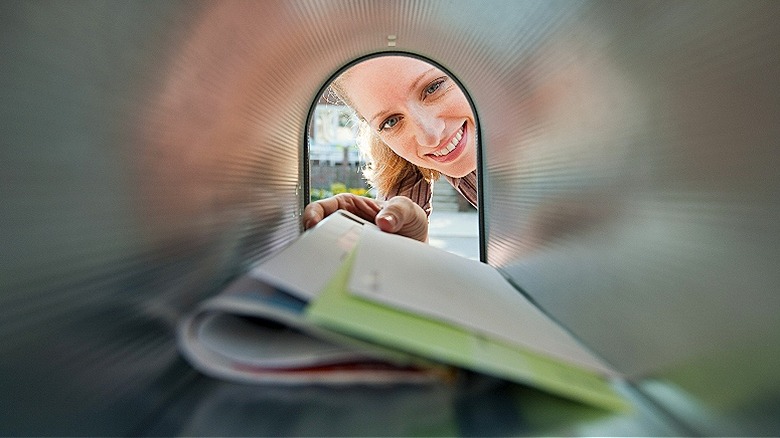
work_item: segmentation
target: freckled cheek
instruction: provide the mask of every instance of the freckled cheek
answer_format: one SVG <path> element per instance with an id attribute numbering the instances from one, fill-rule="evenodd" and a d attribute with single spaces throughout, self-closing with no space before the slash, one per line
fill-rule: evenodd
<path id="1" fill-rule="evenodd" d="M 455 111 L 456 111 L 464 117 L 466 117 L 472 120 L 474 119 L 474 114 L 470 105 L 466 101 L 462 101 L 460 105 L 458 105 Z"/>
<path id="2" fill-rule="evenodd" d="M 446 105 L 456 111 L 463 113 L 467 113 L 472 114 L 471 107 L 466 96 L 462 92 L 458 91 L 457 93 L 453 93 L 447 96 Z"/>
<path id="3" fill-rule="evenodd" d="M 414 162 L 419 160 L 417 153 L 417 145 L 413 136 L 403 136 L 403 138 L 397 138 L 390 141 L 386 141 L 386 143 L 396 154 L 410 162 Z"/>

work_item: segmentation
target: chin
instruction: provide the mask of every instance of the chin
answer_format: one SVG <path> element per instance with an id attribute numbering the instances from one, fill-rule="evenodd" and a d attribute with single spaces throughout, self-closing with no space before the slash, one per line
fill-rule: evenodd
<path id="1" fill-rule="evenodd" d="M 460 178 L 464 177 L 470 173 L 471 173 L 471 171 L 467 171 L 465 172 L 441 172 L 444 174 L 452 178 Z M 474 170 L 473 168 L 472 171 Z"/>
<path id="2" fill-rule="evenodd" d="M 460 166 L 449 168 L 445 170 L 440 170 L 441 173 L 450 177 L 455 178 L 461 178 L 476 170 L 476 164 L 473 166 Z"/>
<path id="3" fill-rule="evenodd" d="M 476 170 L 477 166 L 476 158 L 473 162 L 455 163 L 447 169 L 441 172 L 444 174 L 455 178 L 459 178 L 463 177 Z"/>

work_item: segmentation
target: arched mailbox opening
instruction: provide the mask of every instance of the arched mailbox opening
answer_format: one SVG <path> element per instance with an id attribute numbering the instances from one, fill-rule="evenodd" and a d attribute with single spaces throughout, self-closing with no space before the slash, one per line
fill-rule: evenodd
<path id="1" fill-rule="evenodd" d="M 344 192 L 383 200 L 399 195 L 408 197 L 422 207 L 430 217 L 431 244 L 469 258 L 480 258 L 480 236 L 478 214 L 479 182 L 479 126 L 473 103 L 459 80 L 443 66 L 421 56 L 402 52 L 385 52 L 359 58 L 343 67 L 327 81 L 316 96 L 308 117 L 306 129 L 305 178 L 308 183 L 304 201 L 313 202 Z"/>

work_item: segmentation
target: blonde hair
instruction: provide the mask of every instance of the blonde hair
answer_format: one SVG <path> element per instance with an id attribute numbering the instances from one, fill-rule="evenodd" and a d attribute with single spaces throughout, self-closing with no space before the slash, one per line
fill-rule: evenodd
<path id="1" fill-rule="evenodd" d="M 398 155 L 380 139 L 378 135 L 368 124 L 365 120 L 361 119 L 357 141 L 358 146 L 367 163 L 362 170 L 364 176 L 371 186 L 376 188 L 380 194 L 388 194 L 396 190 L 402 180 L 418 173 L 428 182 L 432 182 L 439 178 L 439 172 L 434 170 L 415 165 Z"/>
<path id="2" fill-rule="evenodd" d="M 370 126 L 366 120 L 356 111 L 358 118 L 358 129 L 357 144 L 361 154 L 366 159 L 366 164 L 362 170 L 364 176 L 370 185 L 377 189 L 381 197 L 395 191 L 403 179 L 419 173 L 427 182 L 431 183 L 439 178 L 440 173 L 435 170 L 418 166 L 408 161 L 397 154 L 388 146 Z M 344 73 L 333 81 L 330 86 L 333 93 L 348 106 L 355 110 L 343 85 Z"/>

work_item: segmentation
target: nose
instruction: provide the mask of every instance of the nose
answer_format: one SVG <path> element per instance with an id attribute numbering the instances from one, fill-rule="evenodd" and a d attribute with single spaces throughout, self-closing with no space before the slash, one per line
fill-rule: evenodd
<path id="1" fill-rule="evenodd" d="M 445 126 L 445 121 L 429 108 L 417 108 L 414 115 L 415 135 L 418 144 L 425 147 L 434 148 L 439 145 Z"/>

